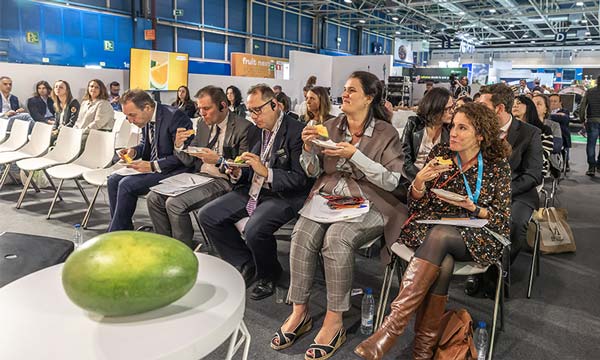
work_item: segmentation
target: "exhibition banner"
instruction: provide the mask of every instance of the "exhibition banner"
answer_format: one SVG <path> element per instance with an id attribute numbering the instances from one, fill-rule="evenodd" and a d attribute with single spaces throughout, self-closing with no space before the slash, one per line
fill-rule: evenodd
<path id="1" fill-rule="evenodd" d="M 276 70 L 287 60 L 279 58 L 242 53 L 237 53 L 233 52 L 231 55 L 231 75 L 234 76 L 253 77 L 264 78 L 275 78 Z"/>
<path id="2" fill-rule="evenodd" d="M 409 63 L 413 63 L 412 43 L 409 41 L 397 38 L 394 41 L 394 61 L 400 61 Z"/>

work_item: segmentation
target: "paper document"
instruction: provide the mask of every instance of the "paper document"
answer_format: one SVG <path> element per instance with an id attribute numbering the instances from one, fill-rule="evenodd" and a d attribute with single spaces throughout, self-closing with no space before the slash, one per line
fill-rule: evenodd
<path id="1" fill-rule="evenodd" d="M 204 176 L 197 174 L 181 173 L 162 180 L 159 184 L 150 188 L 150 190 L 163 195 L 170 196 L 176 196 L 215 180 L 213 178 Z"/>
<path id="2" fill-rule="evenodd" d="M 130 168 L 124 167 L 114 171 L 112 174 L 115 174 L 123 176 L 137 175 L 144 174 L 143 172 L 140 172 L 132 168 Z"/>
<path id="3" fill-rule="evenodd" d="M 352 219 L 358 218 L 368 212 L 370 207 L 369 201 L 367 200 L 358 208 L 353 208 L 334 210 L 330 209 L 327 204 L 327 199 L 317 194 L 305 206 L 300 212 L 301 215 L 311 220 L 321 223 L 331 223 L 343 221 L 348 221 L 352 222 Z"/>
<path id="4" fill-rule="evenodd" d="M 444 220 L 418 220 L 415 222 L 422 224 L 433 224 L 446 225 L 464 227 L 482 228 L 489 223 L 487 219 L 448 219 Z"/>

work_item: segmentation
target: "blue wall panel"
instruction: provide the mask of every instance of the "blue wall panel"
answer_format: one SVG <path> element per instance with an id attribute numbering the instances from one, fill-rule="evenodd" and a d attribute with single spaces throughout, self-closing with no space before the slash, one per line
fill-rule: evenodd
<path id="1" fill-rule="evenodd" d="M 229 7 L 228 14 L 228 28 L 234 30 L 244 32 L 246 31 L 246 23 L 247 1 L 245 0 L 229 0 L 228 3 Z"/>
<path id="2" fill-rule="evenodd" d="M 283 39 L 283 12 L 280 10 L 269 8 L 268 11 L 268 36 L 272 38 Z"/>
<path id="3" fill-rule="evenodd" d="M 156 40 L 157 50 L 166 51 L 173 51 L 173 28 L 168 26 L 162 25 L 157 25 Z"/>
<path id="4" fill-rule="evenodd" d="M 358 52 L 358 31 L 353 29 L 351 29 L 350 32 L 350 45 L 349 52 L 353 54 L 357 54 Z"/>
<path id="5" fill-rule="evenodd" d="M 195 0 L 177 0 L 177 8 L 183 10 L 183 16 L 176 18 L 179 20 L 196 23 L 201 23 L 202 5 L 201 1 Z"/>
<path id="6" fill-rule="evenodd" d="M 280 44 L 270 43 L 268 45 L 268 56 L 283 58 L 283 45 Z"/>
<path id="7" fill-rule="evenodd" d="M 231 75 L 231 69 L 230 64 L 222 63 L 218 63 L 198 61 L 190 61 L 188 67 L 189 73 L 201 74 L 222 75 Z"/>
<path id="8" fill-rule="evenodd" d="M 246 40 L 244 38 L 240 38 L 231 36 L 229 37 L 228 38 L 228 57 L 227 61 L 231 59 L 231 53 L 234 52 L 242 52 L 242 53 L 246 52 L 245 49 L 245 44 Z"/>
<path id="9" fill-rule="evenodd" d="M 152 27 L 151 21 L 146 19 L 138 18 L 135 22 L 135 36 L 134 47 L 138 48 L 147 49 L 152 49 L 152 41 L 144 40 L 144 30 L 153 28 Z"/>
<path id="10" fill-rule="evenodd" d="M 220 28 L 225 28 L 225 1 L 221 0 L 204 0 L 205 11 L 204 18 L 204 23 L 207 25 L 214 26 Z"/>
<path id="11" fill-rule="evenodd" d="M 266 35 L 266 11 L 264 6 L 254 3 L 252 10 L 252 33 L 256 35 Z"/>
<path id="12" fill-rule="evenodd" d="M 325 47 L 329 49 L 337 49 L 337 36 L 338 26 L 334 24 L 328 23 L 326 23 L 326 38 Z"/>
<path id="13" fill-rule="evenodd" d="M 162 1 L 158 0 L 157 2 L 156 0 L 156 15 L 157 17 L 168 18 L 173 18 L 173 10 L 172 1 Z"/>
<path id="14" fill-rule="evenodd" d="M 253 42 L 253 46 L 252 53 L 258 55 L 266 55 L 266 45 L 264 41 L 254 40 Z"/>
<path id="15" fill-rule="evenodd" d="M 290 13 L 286 13 L 285 18 L 285 40 L 292 41 L 297 41 L 299 40 L 298 33 L 298 25 L 299 21 L 298 17 L 300 17 L 296 14 Z"/>
<path id="16" fill-rule="evenodd" d="M 205 33 L 204 38 L 205 42 L 204 49 L 204 58 L 211 59 L 220 60 L 224 60 L 225 55 L 225 36 L 216 34 L 209 33 Z"/>
<path id="17" fill-rule="evenodd" d="M 284 57 L 289 59 L 289 52 L 292 51 L 296 51 L 299 49 L 296 47 L 285 46 L 285 50 Z"/>
<path id="18" fill-rule="evenodd" d="M 309 44 L 313 44 L 313 19 L 302 16 L 301 19 L 301 40 L 299 40 L 303 43 Z"/>
<path id="19" fill-rule="evenodd" d="M 348 42 L 349 33 L 349 29 L 345 27 L 340 26 L 339 29 L 341 41 L 340 44 L 340 48 L 338 49 L 345 51 L 349 51 Z"/>
<path id="20" fill-rule="evenodd" d="M 195 57 L 199 58 L 202 56 L 201 51 L 202 47 L 201 40 L 201 32 L 193 30 L 179 28 L 177 30 L 178 48 L 178 52 L 188 53 L 190 57 Z"/>

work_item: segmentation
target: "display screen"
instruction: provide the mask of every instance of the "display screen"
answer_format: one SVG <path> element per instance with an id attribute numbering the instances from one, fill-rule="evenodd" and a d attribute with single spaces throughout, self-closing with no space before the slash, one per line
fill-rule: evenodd
<path id="1" fill-rule="evenodd" d="M 132 48 L 130 54 L 130 88 L 134 89 L 137 88 L 144 90 L 176 91 L 182 85 L 187 86 L 188 82 L 188 54 L 184 53 L 176 53 Z"/>

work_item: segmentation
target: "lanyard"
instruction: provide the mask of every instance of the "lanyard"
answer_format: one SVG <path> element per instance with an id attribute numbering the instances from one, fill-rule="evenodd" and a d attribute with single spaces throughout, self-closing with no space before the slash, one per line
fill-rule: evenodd
<path id="1" fill-rule="evenodd" d="M 261 153 L 260 157 L 263 164 L 266 164 L 270 156 L 270 152 L 273 146 L 274 140 L 283 120 L 283 116 L 280 116 L 271 133 L 269 141 L 264 149 Z M 261 133 L 261 148 L 264 143 L 265 136 L 263 130 Z"/>
<path id="2" fill-rule="evenodd" d="M 470 187 L 464 172 L 462 172 L 462 168 L 461 164 L 460 155 L 457 154 L 457 161 L 458 165 L 461 170 L 461 172 L 467 193 L 469 197 L 476 205 L 480 195 L 482 185 L 483 171 L 483 163 L 482 154 L 480 150 L 477 156 L 478 164 L 478 172 L 476 186 L 475 194 L 473 194 Z"/>

